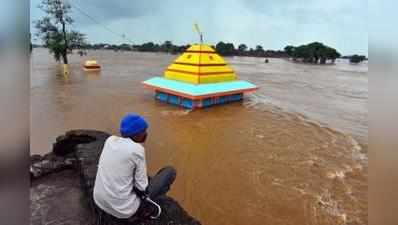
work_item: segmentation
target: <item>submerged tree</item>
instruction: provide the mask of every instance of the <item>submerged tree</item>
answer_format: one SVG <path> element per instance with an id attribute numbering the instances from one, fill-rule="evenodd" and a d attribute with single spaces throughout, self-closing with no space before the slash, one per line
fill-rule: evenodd
<path id="1" fill-rule="evenodd" d="M 297 47 L 291 46 L 290 45 L 285 47 L 284 49 L 288 56 L 293 58 L 295 60 L 301 59 L 304 62 L 318 64 L 316 63 L 325 64 L 327 60 L 331 60 L 334 63 L 335 59 L 341 56 L 339 52 L 335 49 L 325 45 L 323 43 L 317 42 L 313 42 L 306 45 L 301 45 Z"/>
<path id="2" fill-rule="evenodd" d="M 292 56 L 295 49 L 295 47 L 290 45 L 289 45 L 285 47 L 284 50 L 288 56 Z"/>
<path id="3" fill-rule="evenodd" d="M 152 42 L 148 42 L 146 43 L 145 43 L 141 45 L 138 47 L 138 51 L 149 52 L 154 52 L 159 50 L 159 47 L 158 49 L 157 44 L 155 44 Z"/>
<path id="4" fill-rule="evenodd" d="M 50 52 L 54 57 L 56 61 L 62 60 L 64 64 L 68 64 L 68 59 L 67 55 L 73 51 L 73 49 L 80 49 L 86 47 L 85 35 L 79 32 L 67 29 L 67 26 L 72 24 L 73 22 L 72 18 L 69 15 L 71 11 L 71 5 L 70 5 L 62 0 L 42 0 L 41 4 L 38 7 L 43 10 L 47 14 L 41 20 L 35 21 L 35 26 L 38 31 L 36 35 L 42 40 L 43 46 L 48 48 Z"/>
<path id="5" fill-rule="evenodd" d="M 357 54 L 353 55 L 349 57 L 350 63 L 357 64 L 365 60 L 366 60 L 366 56 L 362 55 L 358 55 Z"/>
<path id="6" fill-rule="evenodd" d="M 163 52 L 167 52 L 168 53 L 173 51 L 173 45 L 171 41 L 166 41 L 161 45 L 161 49 Z"/>
<path id="7" fill-rule="evenodd" d="M 238 47 L 238 51 L 239 55 L 245 55 L 246 52 L 248 48 L 246 44 L 240 44 Z"/>
<path id="8" fill-rule="evenodd" d="M 225 43 L 221 41 L 222 42 L 217 43 L 216 47 L 215 45 L 216 50 L 220 55 L 227 56 L 231 56 L 235 54 L 235 48 L 233 44 L 231 43 Z"/>
<path id="9" fill-rule="evenodd" d="M 255 52 L 256 56 L 263 56 L 265 51 L 264 50 L 262 46 L 260 45 L 256 45 Z"/>

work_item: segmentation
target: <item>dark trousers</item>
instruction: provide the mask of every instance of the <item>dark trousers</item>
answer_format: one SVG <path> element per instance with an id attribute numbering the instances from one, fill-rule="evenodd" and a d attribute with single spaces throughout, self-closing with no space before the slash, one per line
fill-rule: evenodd
<path id="1" fill-rule="evenodd" d="M 156 202 L 156 198 L 160 196 L 165 195 L 170 189 L 170 187 L 174 181 L 176 177 L 176 171 L 172 166 L 168 166 L 161 169 L 157 172 L 155 176 L 149 178 L 149 184 L 148 189 L 149 197 Z M 136 213 L 132 217 L 127 220 L 131 221 L 135 221 L 140 218 L 146 218 L 153 213 L 153 211 L 157 209 L 150 203 L 146 201 L 141 201 L 140 205 Z"/>
<path id="2" fill-rule="evenodd" d="M 176 171 L 173 167 L 169 166 L 166 166 L 158 171 L 154 177 L 149 178 L 149 184 L 148 188 L 149 196 L 151 199 L 155 199 L 159 196 L 166 194 L 169 190 L 176 177 Z"/>

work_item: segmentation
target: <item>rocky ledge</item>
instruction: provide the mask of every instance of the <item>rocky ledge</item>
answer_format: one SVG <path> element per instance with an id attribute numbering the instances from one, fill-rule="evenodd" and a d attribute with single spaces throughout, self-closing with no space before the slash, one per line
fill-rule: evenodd
<path id="1" fill-rule="evenodd" d="M 31 156 L 31 225 L 38 225 L 51 224 L 55 225 L 68 224 L 80 225 L 99 224 L 105 224 L 120 225 L 124 223 L 111 217 L 100 216 L 93 201 L 92 196 L 98 161 L 105 141 L 109 134 L 100 131 L 92 130 L 72 130 L 57 138 L 52 151 L 44 156 L 35 155 Z M 201 225 L 198 221 L 192 217 L 174 200 L 166 195 L 154 200 L 159 203 L 162 208 L 162 213 L 160 217 L 154 220 L 148 219 L 137 220 L 135 224 L 142 225 L 164 225 L 168 224 L 179 225 Z"/>

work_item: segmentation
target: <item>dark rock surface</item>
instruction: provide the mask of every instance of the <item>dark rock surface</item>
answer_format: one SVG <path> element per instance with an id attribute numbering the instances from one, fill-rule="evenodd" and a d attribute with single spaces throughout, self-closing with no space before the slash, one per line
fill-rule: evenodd
<path id="1" fill-rule="evenodd" d="M 43 225 L 47 224 L 58 225 L 90 225 L 94 224 L 94 218 L 91 213 L 91 210 L 83 203 L 85 197 L 80 187 L 80 180 L 75 170 L 64 170 L 56 173 L 52 173 L 32 181 L 32 185 L 30 189 L 31 212 L 30 223 L 32 225 Z"/>
<path id="2" fill-rule="evenodd" d="M 32 179 L 36 179 L 55 172 L 61 171 L 67 169 L 72 169 L 75 167 L 76 163 L 76 159 L 73 154 L 66 155 L 62 157 L 58 156 L 53 153 L 49 153 L 43 156 L 37 155 L 32 155 L 31 158 L 30 175 Z"/>
<path id="3" fill-rule="evenodd" d="M 42 157 L 36 155 L 31 157 L 32 163 L 31 170 L 32 184 L 31 193 L 32 214 L 31 225 L 37 225 L 52 224 L 56 225 L 67 224 L 81 225 L 92 224 L 97 224 L 99 216 L 92 198 L 92 195 L 97 168 L 98 161 L 105 141 L 109 134 L 100 131 L 90 130 L 73 130 L 57 138 L 53 148 L 53 152 Z M 168 196 L 164 196 L 155 200 L 162 206 L 162 215 L 156 220 L 147 219 L 139 221 L 135 224 L 146 225 L 200 225 L 198 221 L 190 216 L 185 211 L 178 203 Z M 121 221 L 114 220 L 110 217 L 104 217 L 107 219 L 101 219 L 101 224 L 123 224 Z M 76 185 L 79 179 L 81 185 Z M 45 174 L 51 174 L 45 177 L 42 177 Z M 63 169 L 75 169 L 68 171 Z M 35 179 L 41 177 L 41 179 Z"/>

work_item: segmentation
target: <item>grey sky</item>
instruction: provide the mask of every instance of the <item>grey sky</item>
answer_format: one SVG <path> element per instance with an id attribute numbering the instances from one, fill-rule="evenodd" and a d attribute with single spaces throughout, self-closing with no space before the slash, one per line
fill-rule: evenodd
<path id="1" fill-rule="evenodd" d="M 193 32 L 192 23 L 198 22 L 204 34 L 206 43 L 215 44 L 219 41 L 232 42 L 236 45 L 242 43 L 254 48 L 257 44 L 261 45 L 266 49 L 282 49 L 287 45 L 299 45 L 314 41 L 319 41 L 336 48 L 343 54 L 351 54 L 355 53 L 368 54 L 368 1 L 352 0 L 335 0 L 331 1 L 311 0 L 272 0 L 219 0 L 215 1 L 207 0 L 196 1 L 184 0 L 145 0 L 140 1 L 132 0 L 65 0 L 79 7 L 96 19 L 103 25 L 139 44 L 147 41 L 162 42 L 170 40 L 177 44 L 186 44 L 199 41 L 197 35 Z M 86 34 L 90 42 L 122 43 L 127 41 L 111 33 L 74 9 L 73 17 L 75 21 L 74 28 Z M 36 20 L 44 14 L 36 7 L 41 0 L 31 0 L 31 21 Z"/>

